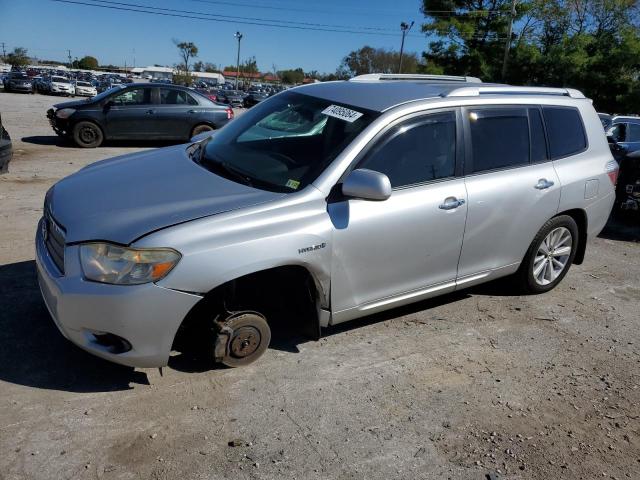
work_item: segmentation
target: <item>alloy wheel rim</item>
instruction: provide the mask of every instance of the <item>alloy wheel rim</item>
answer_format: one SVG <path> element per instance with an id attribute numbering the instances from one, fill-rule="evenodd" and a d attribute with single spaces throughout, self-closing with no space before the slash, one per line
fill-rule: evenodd
<path id="1" fill-rule="evenodd" d="M 533 264 L 533 277 L 538 285 L 545 286 L 553 282 L 560 276 L 567 266 L 572 250 L 573 239 L 570 231 L 565 227 L 559 227 L 552 230 L 544 239 L 539 246 Z"/>

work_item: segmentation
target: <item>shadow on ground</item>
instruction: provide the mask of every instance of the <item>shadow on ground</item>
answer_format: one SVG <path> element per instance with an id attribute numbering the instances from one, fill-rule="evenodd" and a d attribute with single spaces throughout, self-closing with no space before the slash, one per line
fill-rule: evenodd
<path id="1" fill-rule="evenodd" d="M 600 238 L 619 241 L 636 242 L 640 242 L 640 212 L 631 211 L 627 212 L 616 212 L 612 214 L 603 230 L 599 235 Z"/>
<path id="2" fill-rule="evenodd" d="M 68 138 L 55 135 L 42 135 L 38 136 L 29 136 L 20 138 L 22 142 L 30 144 L 48 146 L 56 146 L 62 148 L 80 148 L 73 141 Z M 180 141 L 143 141 L 107 140 L 98 148 L 107 147 L 120 147 L 143 148 L 156 148 L 180 144 Z"/>
<path id="3" fill-rule="evenodd" d="M 55 326 L 42 300 L 37 283 L 35 261 L 26 261 L 0 267 L 0 351 L 0 380 L 13 383 L 37 388 L 75 392 L 99 392 L 131 389 L 130 383 L 149 384 L 146 373 L 107 362 L 91 355 L 75 346 L 61 335 Z"/>

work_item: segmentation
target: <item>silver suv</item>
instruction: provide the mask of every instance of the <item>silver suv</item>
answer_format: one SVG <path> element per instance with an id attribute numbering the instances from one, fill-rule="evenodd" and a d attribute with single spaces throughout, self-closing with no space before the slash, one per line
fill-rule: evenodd
<path id="1" fill-rule="evenodd" d="M 212 359 L 234 367 L 252 362 L 268 348 L 273 325 L 281 324 L 319 338 L 320 328 L 510 275 L 526 293 L 543 293 L 557 286 L 573 263 L 583 262 L 587 240 L 601 231 L 612 208 L 617 171 L 599 119 L 589 100 L 576 90 L 489 85 L 468 77 L 367 75 L 342 82 L 328 82 L 292 89 L 269 98 L 220 130 L 183 145 L 128 155 L 92 164 L 58 183 L 47 194 L 36 238 L 37 262 L 42 295 L 62 335 L 91 353 L 125 365 L 148 367 L 167 365 L 171 351 L 197 347 Z"/>

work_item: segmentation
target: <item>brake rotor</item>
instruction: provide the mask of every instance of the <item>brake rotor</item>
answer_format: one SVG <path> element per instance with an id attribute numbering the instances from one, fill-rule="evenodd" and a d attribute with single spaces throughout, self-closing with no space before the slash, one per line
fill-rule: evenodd
<path id="1" fill-rule="evenodd" d="M 257 360 L 268 348 L 271 337 L 271 332 L 265 317 L 256 312 L 240 312 L 232 314 L 223 321 L 217 323 L 220 327 L 216 341 L 216 360 L 230 367 L 236 367 L 249 364 Z"/>

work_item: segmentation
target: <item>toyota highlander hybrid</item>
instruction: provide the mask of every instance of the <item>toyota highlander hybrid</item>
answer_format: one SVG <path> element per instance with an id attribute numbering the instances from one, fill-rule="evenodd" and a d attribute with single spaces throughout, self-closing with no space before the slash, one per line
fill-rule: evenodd
<path id="1" fill-rule="evenodd" d="M 525 293 L 540 294 L 556 287 L 574 263 L 582 263 L 587 242 L 603 228 L 613 205 L 618 167 L 611 154 L 600 121 L 589 100 L 576 90 L 489 85 L 471 77 L 369 75 L 342 82 L 327 82 L 292 89 L 269 98 L 213 134 L 203 134 L 189 143 L 97 162 L 58 182 L 47 192 L 36 238 L 38 277 L 45 302 L 62 335 L 89 352 L 120 364 L 143 367 L 165 366 L 172 352 L 194 347 L 228 366 L 244 365 L 257 359 L 269 346 L 272 326 L 283 322 L 317 338 L 324 327 L 510 275 Z"/>

